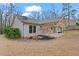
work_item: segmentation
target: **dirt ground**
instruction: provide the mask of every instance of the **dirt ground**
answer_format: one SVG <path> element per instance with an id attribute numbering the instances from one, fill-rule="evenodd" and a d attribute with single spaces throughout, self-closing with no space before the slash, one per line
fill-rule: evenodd
<path id="1" fill-rule="evenodd" d="M 10 56 L 29 56 L 27 55 L 34 56 L 72 56 L 72 55 L 76 56 L 74 55 L 79 56 L 79 30 L 74 30 L 72 31 L 66 31 L 62 37 L 54 39 L 48 40 L 10 40 L 6 38 L 2 35 L 0 35 L 0 55 L 4 55 L 3 56 L 5 55 Z"/>

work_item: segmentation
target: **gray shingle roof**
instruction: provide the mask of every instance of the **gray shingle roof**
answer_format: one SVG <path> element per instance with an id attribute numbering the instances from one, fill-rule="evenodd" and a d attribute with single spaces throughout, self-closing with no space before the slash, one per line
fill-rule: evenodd
<path id="1" fill-rule="evenodd" d="M 60 19 L 58 18 L 54 20 L 47 20 L 49 19 L 45 20 L 38 20 L 30 18 L 23 16 L 18 16 L 18 19 L 22 22 L 26 24 L 28 23 L 35 24 L 41 24 L 53 22 L 56 22 Z"/>

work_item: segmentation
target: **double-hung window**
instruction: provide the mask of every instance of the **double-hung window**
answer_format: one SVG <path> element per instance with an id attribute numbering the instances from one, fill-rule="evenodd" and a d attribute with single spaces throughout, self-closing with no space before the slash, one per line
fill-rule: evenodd
<path id="1" fill-rule="evenodd" d="M 36 33 L 36 26 L 32 25 L 29 25 L 29 33 Z"/>

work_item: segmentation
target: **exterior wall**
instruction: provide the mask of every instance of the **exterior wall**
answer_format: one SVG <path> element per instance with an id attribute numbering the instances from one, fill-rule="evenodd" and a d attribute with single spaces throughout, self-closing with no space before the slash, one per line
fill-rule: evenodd
<path id="1" fill-rule="evenodd" d="M 40 25 L 36 25 L 36 33 L 39 34 L 41 33 L 40 29 Z"/>
<path id="2" fill-rule="evenodd" d="M 23 23 L 19 20 L 18 19 L 16 20 L 15 21 L 13 25 L 14 28 L 19 28 L 21 33 L 21 37 L 25 37 L 29 35 L 29 24 L 24 24 L 23 26 Z"/>
<path id="3" fill-rule="evenodd" d="M 65 26 L 65 21 L 63 20 L 59 20 L 58 23 L 54 22 L 46 23 L 40 25 L 32 24 L 24 24 L 19 20 L 16 18 L 14 22 L 13 27 L 18 28 L 19 28 L 21 32 L 21 36 L 23 37 L 27 37 L 34 34 L 42 34 L 55 33 L 57 26 L 61 27 L 62 28 L 66 27 Z M 29 25 L 35 25 L 36 27 L 36 33 L 29 33 Z"/>
<path id="4" fill-rule="evenodd" d="M 39 34 L 40 32 L 39 28 L 40 30 L 40 26 L 35 24 L 25 24 L 24 27 L 24 32 L 23 36 L 26 37 L 27 37 L 31 36 L 35 34 Z M 36 33 L 29 33 L 29 25 L 36 26 Z"/>
<path id="5" fill-rule="evenodd" d="M 56 25 L 52 22 L 50 23 L 42 24 L 40 28 L 40 32 L 45 34 L 50 33 L 54 33 L 54 25 Z"/>
<path id="6" fill-rule="evenodd" d="M 16 18 L 13 25 L 14 28 L 19 28 L 19 29 L 21 33 L 21 37 L 23 37 L 23 23 L 19 22 L 21 21 Z"/>
<path id="7" fill-rule="evenodd" d="M 65 29 L 67 24 L 66 25 L 66 21 L 62 18 L 59 20 L 58 20 L 56 28 L 56 32 L 62 32 L 63 33 Z"/>
<path id="8" fill-rule="evenodd" d="M 26 24 L 22 25 L 24 24 L 19 20 L 16 18 L 13 25 L 14 28 L 19 28 L 21 33 L 21 37 L 26 37 L 31 35 L 35 33 L 29 33 L 29 25 L 35 25 L 36 27 L 36 33 L 39 34 L 40 32 L 39 28 L 40 30 L 40 26 L 39 25 L 31 24 Z"/>
<path id="9" fill-rule="evenodd" d="M 76 25 L 76 21 L 75 20 L 71 20 L 70 23 L 71 26 Z"/>
<path id="10" fill-rule="evenodd" d="M 25 24 L 24 26 L 23 33 L 24 38 L 25 37 L 29 35 L 29 24 Z"/>
<path id="11" fill-rule="evenodd" d="M 76 20 L 69 20 L 69 23 L 68 23 L 68 20 L 66 20 L 66 28 L 68 25 L 69 24 L 69 26 L 77 25 L 76 24 Z"/>
<path id="12" fill-rule="evenodd" d="M 62 29 L 62 31 L 67 30 L 68 25 L 68 23 L 70 27 L 71 26 L 76 25 L 76 21 L 74 20 L 69 20 L 69 24 L 68 21 L 68 20 L 62 18 L 62 19 L 59 20 L 57 24 L 57 27 L 61 27 Z"/>

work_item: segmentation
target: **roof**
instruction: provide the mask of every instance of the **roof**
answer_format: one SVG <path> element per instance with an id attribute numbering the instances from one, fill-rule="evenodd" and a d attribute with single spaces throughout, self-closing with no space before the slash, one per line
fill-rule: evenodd
<path id="1" fill-rule="evenodd" d="M 38 20 L 26 17 L 27 16 L 18 16 L 18 19 L 22 22 L 26 24 L 42 24 L 54 22 L 58 22 L 61 18 L 61 17 L 56 18 L 58 19 L 50 20 L 46 19 L 48 20 Z"/>
<path id="2" fill-rule="evenodd" d="M 56 22 L 55 20 L 40 20 L 42 21 L 36 20 L 31 19 L 33 20 L 30 19 L 26 19 L 28 20 L 20 20 L 21 22 L 26 23 L 37 24 L 44 24 L 45 23 Z"/>
<path id="3" fill-rule="evenodd" d="M 18 15 L 18 19 L 22 22 L 26 24 L 30 24 L 28 23 L 33 24 L 41 24 L 53 22 L 56 22 L 58 20 L 38 20 L 31 18 L 25 17 L 27 16 L 22 16 Z"/>

